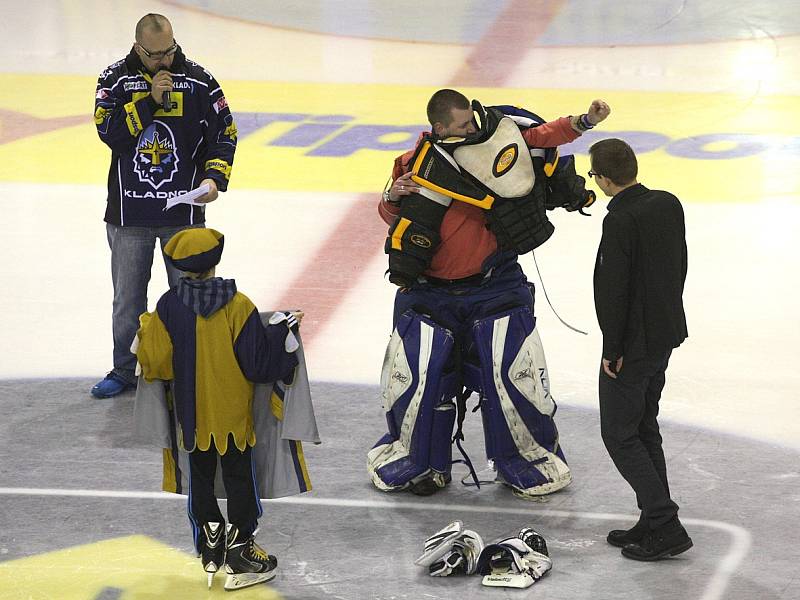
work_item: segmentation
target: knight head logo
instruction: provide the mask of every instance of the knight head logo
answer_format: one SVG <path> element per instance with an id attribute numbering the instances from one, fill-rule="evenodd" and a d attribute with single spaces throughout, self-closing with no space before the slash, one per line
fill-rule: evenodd
<path id="1" fill-rule="evenodd" d="M 159 121 L 154 121 L 139 137 L 136 154 L 134 158 L 134 169 L 139 177 L 140 181 L 149 183 L 154 189 L 158 189 L 162 184 L 172 181 L 174 175 L 177 171 L 179 159 L 175 151 L 175 142 L 174 137 L 170 129 Z"/>

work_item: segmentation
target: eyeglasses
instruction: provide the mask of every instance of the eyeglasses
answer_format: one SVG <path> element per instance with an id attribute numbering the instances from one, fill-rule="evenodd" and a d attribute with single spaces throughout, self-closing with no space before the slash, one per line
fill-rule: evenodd
<path id="1" fill-rule="evenodd" d="M 587 173 L 590 178 L 591 178 L 595 176 L 602 176 L 602 175 L 598 173 L 591 170 Z"/>
<path id="2" fill-rule="evenodd" d="M 144 54 L 149 58 L 155 60 L 161 60 L 162 58 L 174 55 L 177 52 L 178 46 L 177 42 L 173 38 L 173 44 L 167 50 L 154 52 L 149 51 L 137 42 L 137 44 Z"/>

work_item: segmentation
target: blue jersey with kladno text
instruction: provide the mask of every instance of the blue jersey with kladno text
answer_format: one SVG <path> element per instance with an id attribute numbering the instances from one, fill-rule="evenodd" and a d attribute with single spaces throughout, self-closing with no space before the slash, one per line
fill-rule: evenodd
<path id="1" fill-rule="evenodd" d="M 211 74 L 198 64 L 186 59 L 179 48 L 169 69 L 173 80 L 173 90 L 169 96 L 169 111 L 158 105 L 150 95 L 152 77 L 133 50 L 127 57 L 109 66 L 99 77 L 96 91 L 94 119 L 99 136 L 112 150 L 105 221 L 114 225 L 152 227 L 185 225 L 204 223 L 204 207 L 179 204 L 165 211 L 166 200 L 195 188 L 203 179 L 212 178 L 221 192 L 227 189 L 237 141 L 237 129 L 222 89 Z"/>

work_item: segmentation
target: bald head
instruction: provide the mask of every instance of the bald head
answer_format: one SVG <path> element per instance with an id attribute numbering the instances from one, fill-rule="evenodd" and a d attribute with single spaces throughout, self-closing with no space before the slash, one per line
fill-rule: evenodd
<path id="1" fill-rule="evenodd" d="M 173 62 L 174 56 L 178 48 L 174 38 L 172 27 L 169 21 L 162 15 L 150 13 L 140 19 L 136 26 L 136 41 L 134 48 L 142 63 L 149 72 L 154 74 L 161 70 L 169 70 Z"/>
<path id="2" fill-rule="evenodd" d="M 172 37 L 172 28 L 168 19 L 160 14 L 149 13 L 143 17 L 137 22 L 135 32 L 135 38 L 138 43 L 142 43 L 143 36 L 150 34 L 162 34 L 167 33 L 169 37 Z"/>

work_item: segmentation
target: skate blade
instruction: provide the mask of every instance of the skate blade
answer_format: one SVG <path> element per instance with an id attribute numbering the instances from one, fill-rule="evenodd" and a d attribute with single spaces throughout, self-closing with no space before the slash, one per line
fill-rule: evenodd
<path id="1" fill-rule="evenodd" d="M 230 591 L 240 589 L 267 582 L 273 579 L 276 575 L 276 569 L 263 573 L 252 573 L 228 574 L 224 589 Z"/>
<path id="2" fill-rule="evenodd" d="M 207 574 L 208 589 L 211 589 L 213 583 L 213 579 L 218 570 L 218 566 L 212 561 L 207 564 L 204 569 Z"/>

